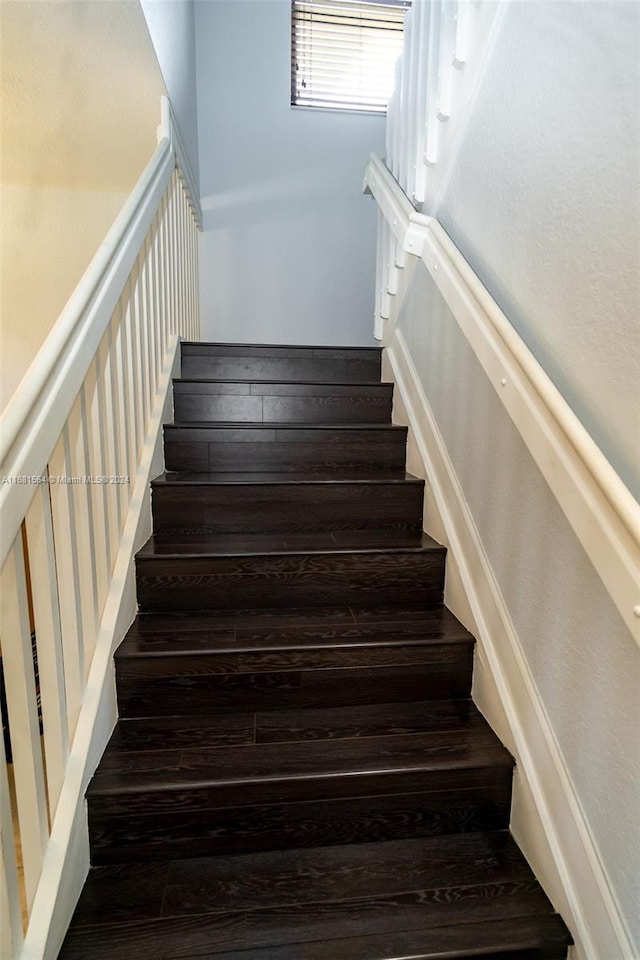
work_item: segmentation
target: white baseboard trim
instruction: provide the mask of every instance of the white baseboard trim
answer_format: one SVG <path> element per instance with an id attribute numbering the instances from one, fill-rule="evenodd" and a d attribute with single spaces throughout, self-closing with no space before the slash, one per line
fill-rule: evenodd
<path id="1" fill-rule="evenodd" d="M 396 330 L 383 358 L 383 379 L 395 382 L 394 421 L 409 425 L 408 469 L 428 479 L 438 516 L 430 524 L 441 525 L 440 537 L 449 549 L 448 566 L 453 564 L 454 578 L 447 578 L 445 601 L 475 633 L 478 641 L 474 685 L 474 699 L 517 760 L 511 829 L 558 911 L 563 915 L 577 942 L 571 954 L 575 960 L 637 960 L 596 847 L 524 656 L 514 627 L 423 388 L 401 332 Z"/>
<path id="2" fill-rule="evenodd" d="M 113 654 L 136 615 L 136 602 L 134 555 L 151 533 L 150 480 L 163 470 L 162 424 L 172 418 L 171 380 L 178 374 L 178 337 L 174 335 L 169 344 L 138 471 L 108 594 L 71 751 L 36 894 L 20 960 L 50 960 L 58 954 L 89 869 L 89 842 L 85 792 L 116 723 L 117 711 Z"/>

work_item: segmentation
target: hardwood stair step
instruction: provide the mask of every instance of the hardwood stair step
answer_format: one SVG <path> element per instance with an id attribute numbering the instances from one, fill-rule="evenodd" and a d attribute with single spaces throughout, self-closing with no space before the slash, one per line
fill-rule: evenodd
<path id="1" fill-rule="evenodd" d="M 177 379 L 173 381 L 174 409 L 175 419 L 179 421 L 213 421 L 254 422 L 389 423 L 391 419 L 393 384 L 352 383 L 348 384 L 274 381 Z"/>
<path id="2" fill-rule="evenodd" d="M 510 835 L 503 831 L 297 850 L 92 869 L 60 956 L 64 960 L 97 955 L 103 960 L 151 956 L 159 960 L 202 957 L 233 957 L 235 951 L 244 951 L 245 958 L 278 957 L 277 948 L 293 960 L 312 956 L 335 960 L 342 955 L 326 952 L 333 940 L 344 957 L 360 960 L 402 956 L 388 951 L 394 939 L 413 927 L 414 942 L 436 957 L 441 944 L 450 957 L 479 956 L 494 947 L 504 950 L 554 947 L 558 958 L 570 940 Z M 106 901 L 110 907 L 107 918 L 102 908 Z"/>
<path id="3" fill-rule="evenodd" d="M 298 475 L 276 474 L 274 483 L 264 478 L 237 477 L 226 483 L 223 474 L 215 474 L 212 481 L 207 474 L 166 474 L 152 483 L 153 528 L 155 537 L 206 536 L 226 534 L 356 530 L 363 529 L 421 531 L 425 481 L 403 474 L 401 479 L 380 479 L 375 483 L 369 479 L 301 480 Z"/>
<path id="4" fill-rule="evenodd" d="M 422 604 L 384 606 L 325 606 L 241 608 L 209 612 L 204 611 L 151 613 L 139 614 L 128 632 L 146 636 L 164 632 L 177 635 L 186 635 L 194 631 L 223 629 L 227 631 L 261 630 L 268 629 L 288 631 L 294 628 L 312 628 L 330 626 L 360 626 L 387 625 L 401 626 L 421 621 L 429 634 L 440 629 L 448 635 L 452 630 L 457 635 L 461 627 L 460 621 L 442 604 Z"/>
<path id="5" fill-rule="evenodd" d="M 437 730 L 425 734 L 397 735 L 350 740 L 323 740 L 248 746 L 239 751 L 166 748 L 149 757 L 132 752 L 126 764 L 120 763 L 118 750 L 113 756 L 108 748 L 87 792 L 90 802 L 127 806 L 129 798 L 138 798 L 168 790 L 198 791 L 204 786 L 222 797 L 245 789 L 244 802 L 248 802 L 249 794 L 258 796 L 261 801 L 281 797 L 280 791 L 286 783 L 292 799 L 299 795 L 304 799 L 315 783 L 314 798 L 344 790 L 344 796 L 352 795 L 373 780 L 375 792 L 386 792 L 387 783 L 408 775 L 410 779 L 424 775 L 435 781 L 446 781 L 457 772 L 473 773 L 494 766 L 512 770 L 513 760 L 486 723 L 474 723 L 461 730 Z M 198 795 L 187 799 L 189 805 L 200 805 Z"/>
<path id="6" fill-rule="evenodd" d="M 116 670 L 120 715 L 124 718 L 330 707 L 372 703 L 385 704 L 402 698 L 409 702 L 430 698 L 465 698 L 470 690 L 474 639 L 449 612 L 436 608 L 415 620 L 361 624 L 328 623 L 311 625 L 240 628 L 219 623 L 217 616 L 201 617 L 186 630 L 164 617 L 139 615 L 116 654 Z"/>
<path id="7" fill-rule="evenodd" d="M 139 609 L 144 612 L 211 610 L 273 606 L 328 605 L 396 605 L 440 602 L 443 596 L 445 549 L 426 535 L 419 536 L 397 532 L 347 531 L 343 533 L 234 536 L 197 540 L 149 540 L 136 556 L 137 589 Z"/>
<path id="8" fill-rule="evenodd" d="M 513 760 L 481 718 L 473 715 L 466 724 L 453 723 L 449 729 L 433 729 L 429 732 L 345 739 L 307 740 L 227 747 L 168 748 L 148 751 L 122 750 L 117 738 L 108 748 L 87 791 L 92 863 L 104 863 L 328 845 L 504 828 L 508 821 Z"/>
<path id="9" fill-rule="evenodd" d="M 212 714 L 359 704 L 389 703 L 401 699 L 411 701 L 432 698 L 464 698 L 469 696 L 473 649 L 440 645 L 434 649 L 398 648 L 392 650 L 335 651 L 295 656 L 290 655 L 238 657 L 158 657 L 145 661 L 118 661 L 117 671 L 119 708 L 121 717 L 138 717 L 195 715 L 207 711 Z"/>
<path id="10" fill-rule="evenodd" d="M 167 470 L 202 472 L 212 471 L 303 472 L 333 468 L 341 471 L 345 468 L 368 469 L 372 471 L 405 470 L 407 427 L 389 424 L 273 423 L 229 423 L 221 421 L 205 423 L 183 422 L 164 425 L 165 466 Z"/>
<path id="11" fill-rule="evenodd" d="M 374 485 L 391 483 L 402 484 L 411 482 L 421 484 L 423 481 L 405 472 L 404 466 L 399 469 L 378 470 L 373 471 L 369 468 L 322 468 L 306 471 L 301 471 L 292 476 L 290 472 L 268 471 L 166 471 L 152 481 L 152 485 L 190 485 L 194 486 L 260 484 L 272 485 L 293 483 L 297 485 L 321 482 L 326 485 L 357 482 L 363 485 Z"/>
<path id="12" fill-rule="evenodd" d="M 163 750 L 169 743 L 173 749 L 200 749 L 310 740 L 358 739 L 379 736 L 407 735 L 442 730 L 462 730 L 482 723 L 481 715 L 469 699 L 424 701 L 295 710 L 279 710 L 238 714 L 158 717 L 137 719 L 120 718 L 109 743 L 110 755 Z"/>
<path id="13" fill-rule="evenodd" d="M 381 349 L 377 347 L 327 347 L 198 343 L 182 342 L 181 347 L 181 375 L 187 378 L 209 378 L 231 380 L 276 380 L 347 383 L 354 382 L 380 382 L 381 360 Z"/>
<path id="14" fill-rule="evenodd" d="M 348 648 L 372 645 L 407 645 L 414 643 L 461 641 L 473 643 L 473 636 L 443 605 L 417 608 L 380 609 L 376 618 L 373 612 L 347 608 L 321 608 L 308 610 L 288 609 L 185 614 L 139 614 L 116 653 L 116 660 L 125 657 L 162 655 L 173 651 L 185 653 L 225 652 L 239 653 L 286 650 L 292 648 L 323 650 L 336 646 Z"/>

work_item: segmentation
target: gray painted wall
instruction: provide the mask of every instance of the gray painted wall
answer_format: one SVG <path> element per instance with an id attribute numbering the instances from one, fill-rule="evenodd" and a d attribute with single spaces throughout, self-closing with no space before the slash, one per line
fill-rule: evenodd
<path id="1" fill-rule="evenodd" d="M 140 0 L 156 54 L 196 183 L 198 184 L 199 172 L 196 77 L 195 16 L 193 0 Z"/>
<path id="2" fill-rule="evenodd" d="M 638 682 L 640 675 L 640 652 L 455 320 L 423 265 L 419 263 L 398 321 L 501 592 L 516 631 L 523 652 L 623 915 L 640 944 L 640 919 L 638 915 L 640 844 L 637 822 L 640 805 L 640 772 Z"/>
<path id="3" fill-rule="evenodd" d="M 208 0 L 196 3 L 197 73 L 201 184 L 204 230 L 201 240 L 201 295 L 203 339 L 242 342 L 372 344 L 375 259 L 376 206 L 370 198 L 361 196 L 362 176 L 369 152 L 384 149 L 384 117 L 292 109 L 290 105 L 290 5 L 288 0 Z"/>
<path id="4" fill-rule="evenodd" d="M 515 2 L 508 5 L 501 31 L 434 212 L 631 490 L 640 496 L 640 330 L 638 312 L 640 295 L 638 195 L 639 111 L 639 6 L 632 2 Z"/>

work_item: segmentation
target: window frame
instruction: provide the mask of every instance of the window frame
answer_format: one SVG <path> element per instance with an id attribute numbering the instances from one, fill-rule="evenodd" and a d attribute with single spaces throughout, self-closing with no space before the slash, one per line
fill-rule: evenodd
<path id="1" fill-rule="evenodd" d="M 296 18 L 296 8 L 299 4 L 313 2 L 313 0 L 291 0 L 290 5 L 290 105 L 292 109 L 337 114 L 360 114 L 370 116 L 386 117 L 388 108 L 388 100 L 384 109 L 376 108 L 369 108 L 366 104 L 349 106 L 332 106 L 326 103 L 305 103 L 295 102 L 298 94 L 297 79 L 297 65 L 295 32 Z M 373 7 L 395 7 L 405 12 L 410 8 L 413 0 L 345 0 L 362 6 Z M 330 6 L 336 0 L 317 0 L 322 6 Z M 403 35 L 403 26 L 397 32 Z"/>

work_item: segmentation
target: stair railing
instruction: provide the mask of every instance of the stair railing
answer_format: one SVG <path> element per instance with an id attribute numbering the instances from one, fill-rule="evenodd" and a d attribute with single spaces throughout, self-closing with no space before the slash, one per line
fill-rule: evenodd
<path id="1" fill-rule="evenodd" d="M 1 958 L 54 957 L 89 866 L 83 793 L 115 721 L 112 652 L 124 633 L 134 605 L 132 558 L 140 540 L 140 522 L 179 338 L 199 339 L 197 255 L 198 199 L 188 193 L 187 177 L 181 172 L 169 104 L 164 102 L 157 149 L 0 420 L 0 638 L 6 701 L 0 745 L 0 802 L 3 856 L 0 877 Z"/>
<path id="2" fill-rule="evenodd" d="M 432 210 L 457 131 L 464 119 L 472 94 L 501 23 L 505 6 L 495 0 L 415 0 L 405 14 L 403 33 L 403 52 L 397 61 L 395 87 L 388 105 L 386 132 L 386 165 L 414 209 L 427 212 Z M 377 269 L 374 336 L 381 340 L 384 323 L 389 317 L 390 298 L 396 294 L 400 280 L 398 273 L 406 264 L 406 255 L 392 228 L 382 216 L 378 219 Z"/>

